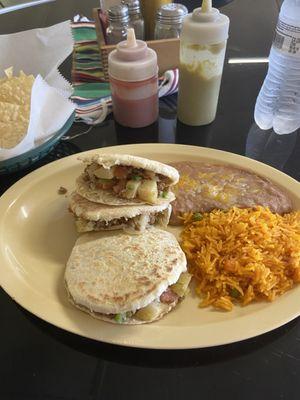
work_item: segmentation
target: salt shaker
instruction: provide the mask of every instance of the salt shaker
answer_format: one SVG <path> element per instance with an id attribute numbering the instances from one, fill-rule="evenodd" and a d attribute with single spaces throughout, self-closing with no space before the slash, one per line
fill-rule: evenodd
<path id="1" fill-rule="evenodd" d="M 212 0 L 203 0 L 202 7 L 196 9 L 185 17 L 180 38 L 180 54 L 179 77 L 178 104 L 178 119 L 185 124 L 197 126 L 209 124 L 215 119 L 223 67 L 225 53 L 229 27 L 229 18 L 223 14 L 220 13 L 218 9 L 212 7 Z"/>
<path id="2" fill-rule="evenodd" d="M 139 128 L 147 126 L 155 122 L 158 117 L 158 75 L 157 56 L 154 50 L 150 49 L 144 41 L 136 40 L 134 30 L 135 29 L 131 28 L 127 30 L 127 40 L 119 43 L 116 48 L 109 54 L 108 61 L 108 69 L 112 96 L 113 110 L 115 120 L 121 125 L 133 128 Z"/>
<path id="3" fill-rule="evenodd" d="M 116 5 L 109 8 L 108 13 L 108 20 L 109 24 L 106 32 L 107 40 L 107 44 L 116 44 L 123 40 L 125 40 L 127 35 L 127 30 L 129 27 L 129 13 L 127 5 Z"/>
<path id="4" fill-rule="evenodd" d="M 130 25 L 130 27 L 134 29 L 135 33 L 136 39 L 143 40 L 145 39 L 144 30 L 144 20 L 141 12 L 139 0 L 122 0 L 122 4 L 123 4 L 127 5 L 129 13 Z"/>
<path id="5" fill-rule="evenodd" d="M 153 40 L 154 36 L 155 20 L 157 10 L 163 5 L 166 4 L 173 2 L 170 0 L 140 0 L 142 12 L 145 22 L 145 36 L 147 40 Z"/>
<path id="6" fill-rule="evenodd" d="M 161 6 L 158 10 L 156 16 L 156 22 L 154 34 L 154 39 L 160 39 L 179 38 L 181 31 L 183 18 L 188 14 L 188 10 L 184 5 L 176 3 L 172 3 Z"/>

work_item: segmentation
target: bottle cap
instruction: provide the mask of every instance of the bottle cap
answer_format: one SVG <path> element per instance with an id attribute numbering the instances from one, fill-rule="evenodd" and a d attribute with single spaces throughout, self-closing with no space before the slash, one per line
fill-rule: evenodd
<path id="1" fill-rule="evenodd" d="M 158 67 L 157 66 L 157 56 L 155 51 L 149 48 L 145 42 L 140 40 L 136 40 L 134 29 L 131 28 L 127 30 L 127 40 L 118 43 L 116 49 L 111 52 L 108 57 L 108 65 L 109 75 L 113 78 L 120 80 L 133 82 L 140 81 L 151 78 L 157 74 Z"/>
<path id="2" fill-rule="evenodd" d="M 207 45 L 219 43 L 228 39 L 229 19 L 226 15 L 220 13 L 218 9 L 212 7 L 212 3 L 211 0 L 203 0 L 202 7 L 194 9 L 192 13 L 188 14 L 184 19 L 180 39 L 187 43 L 203 45 Z"/>

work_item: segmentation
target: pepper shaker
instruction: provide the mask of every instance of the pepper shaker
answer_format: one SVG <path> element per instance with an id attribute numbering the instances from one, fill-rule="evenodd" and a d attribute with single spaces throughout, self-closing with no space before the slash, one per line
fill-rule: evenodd
<path id="1" fill-rule="evenodd" d="M 129 13 L 130 25 L 130 27 L 134 29 L 135 33 L 136 39 L 140 40 L 144 40 L 145 39 L 144 28 L 144 19 L 141 12 L 139 0 L 122 0 L 122 4 L 127 5 Z"/>
<path id="2" fill-rule="evenodd" d="M 156 20 L 155 30 L 154 35 L 154 39 L 158 40 L 161 39 L 178 38 L 181 32 L 182 24 L 184 17 L 188 14 L 188 10 L 184 5 L 177 3 L 171 3 L 163 6 L 157 11 Z"/>
<path id="3" fill-rule="evenodd" d="M 140 0 L 141 4 L 142 13 L 145 21 L 145 36 L 147 40 L 153 40 L 154 36 L 155 20 L 157 10 L 163 5 L 166 4 L 173 2 L 170 0 Z"/>
<path id="4" fill-rule="evenodd" d="M 109 24 L 106 31 L 107 40 L 107 44 L 116 44 L 123 40 L 125 40 L 127 36 L 127 30 L 129 27 L 129 16 L 128 7 L 125 5 L 116 5 L 109 8 L 108 13 L 108 20 Z"/>

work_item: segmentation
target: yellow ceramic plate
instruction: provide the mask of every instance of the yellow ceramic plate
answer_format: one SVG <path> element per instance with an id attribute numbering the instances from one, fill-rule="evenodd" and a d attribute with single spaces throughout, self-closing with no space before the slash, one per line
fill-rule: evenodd
<path id="1" fill-rule="evenodd" d="M 102 341 L 126 346 L 163 349 L 172 349 L 195 348 L 219 345 L 238 341 L 258 335 L 278 327 L 300 315 L 300 285 L 272 303 L 263 302 L 245 307 L 236 307 L 229 313 L 197 308 L 198 300 L 192 293 L 173 311 L 160 321 L 149 325 L 131 326 L 114 325 L 96 320 L 73 307 L 68 301 L 63 282 L 65 264 L 77 237 L 72 217 L 68 211 L 67 195 L 60 195 L 56 192 L 60 186 L 66 187 L 69 194 L 74 187 L 74 181 L 83 168 L 77 159 L 78 155 L 73 155 L 45 166 L 28 175 L 9 189 L 0 199 L 0 282 L 4 290 L 18 303 L 35 315 L 59 327 L 82 336 Z M 287 191 L 293 200 L 295 209 L 300 209 L 300 184 L 290 177 L 266 165 L 244 157 L 221 151 L 199 147 L 169 144 L 141 144 L 102 148 L 101 153 L 127 153 L 166 162 L 185 160 L 227 163 L 245 168 L 271 179 Z M 179 234 L 179 228 L 170 228 L 174 233 Z"/>

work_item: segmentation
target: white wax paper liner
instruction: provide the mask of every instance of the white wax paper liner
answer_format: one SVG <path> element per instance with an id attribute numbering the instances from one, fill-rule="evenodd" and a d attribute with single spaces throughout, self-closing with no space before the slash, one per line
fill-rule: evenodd
<path id="1" fill-rule="evenodd" d="M 73 47 L 73 40 L 70 21 L 63 22 L 46 28 L 41 28 L 5 35 L 0 35 L 0 77 L 4 75 L 4 70 L 10 66 L 14 66 L 14 72 L 18 74 L 21 69 L 27 74 L 32 74 L 36 76 L 40 74 L 44 79 L 50 78 L 49 83 L 52 86 L 64 89 L 67 81 L 61 79 L 57 70 L 57 67 L 72 53 Z"/>
<path id="2" fill-rule="evenodd" d="M 70 21 L 63 22 L 46 28 L 40 28 L 22 32 L 6 35 L 0 35 L 0 77 L 4 76 L 4 70 L 10 66 L 14 66 L 14 74 L 18 74 L 22 70 L 27 74 L 32 74 L 36 77 L 32 92 L 30 121 L 27 134 L 21 142 L 13 149 L 0 149 L 0 160 L 4 160 L 21 154 L 35 147 L 48 139 L 62 127 L 75 109 L 75 105 L 68 98 L 72 92 L 72 86 L 60 73 L 57 68 L 71 53 L 73 49 L 73 39 L 71 28 Z"/>

